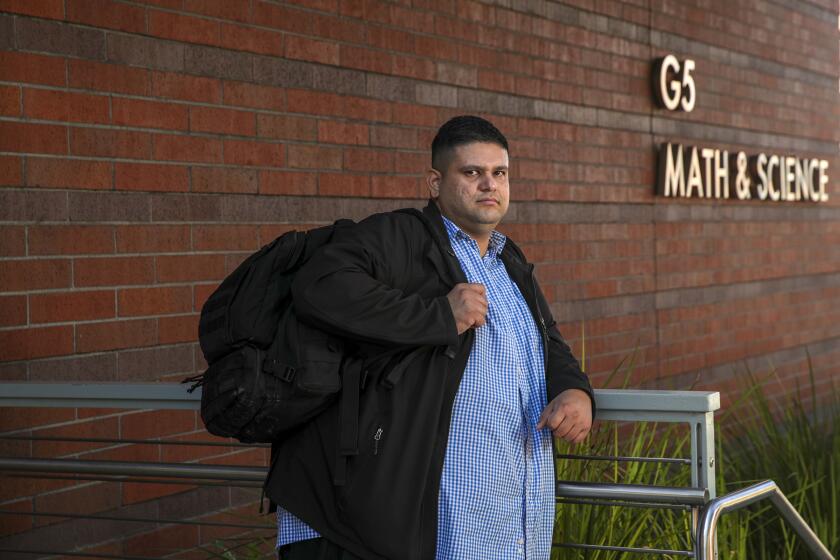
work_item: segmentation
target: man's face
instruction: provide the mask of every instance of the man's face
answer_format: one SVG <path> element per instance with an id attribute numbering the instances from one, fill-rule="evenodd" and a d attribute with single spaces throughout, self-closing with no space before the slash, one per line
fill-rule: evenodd
<path id="1" fill-rule="evenodd" d="M 507 211 L 509 203 L 509 189 L 508 176 L 509 164 L 507 151 L 496 143 L 477 142 L 458 146 L 452 150 L 448 158 L 443 158 L 448 164 L 445 169 L 430 169 L 428 182 L 432 198 L 436 199 L 442 214 L 451 220 L 468 234 L 482 236 L 489 234 L 501 220 Z"/>

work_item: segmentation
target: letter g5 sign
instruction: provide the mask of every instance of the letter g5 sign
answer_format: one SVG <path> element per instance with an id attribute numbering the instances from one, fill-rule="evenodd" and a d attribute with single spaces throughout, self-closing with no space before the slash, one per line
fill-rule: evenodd
<path id="1" fill-rule="evenodd" d="M 655 62 L 653 76 L 654 94 L 660 105 L 671 111 L 681 109 L 686 112 L 692 111 L 696 101 L 696 90 L 692 72 L 695 68 L 695 61 L 691 59 L 684 60 L 682 66 L 674 55 L 669 54 Z"/>

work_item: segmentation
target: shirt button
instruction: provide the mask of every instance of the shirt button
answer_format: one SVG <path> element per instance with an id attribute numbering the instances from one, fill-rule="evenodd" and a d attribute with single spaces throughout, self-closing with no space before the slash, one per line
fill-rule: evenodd
<path id="1" fill-rule="evenodd" d="M 517 540 L 516 543 L 520 545 L 524 544 L 524 539 L 521 538 Z"/>

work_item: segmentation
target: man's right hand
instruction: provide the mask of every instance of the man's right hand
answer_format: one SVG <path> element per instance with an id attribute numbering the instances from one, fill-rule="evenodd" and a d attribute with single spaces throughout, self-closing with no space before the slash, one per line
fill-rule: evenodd
<path id="1" fill-rule="evenodd" d="M 485 286 L 477 283 L 458 283 L 447 295 L 456 323 L 457 329 L 459 335 L 470 328 L 479 327 L 485 324 L 488 305 Z"/>

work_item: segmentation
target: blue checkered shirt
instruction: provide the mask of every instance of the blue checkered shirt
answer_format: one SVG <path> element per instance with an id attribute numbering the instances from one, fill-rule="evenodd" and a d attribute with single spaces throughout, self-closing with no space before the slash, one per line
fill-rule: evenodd
<path id="1" fill-rule="evenodd" d="M 489 306 L 485 325 L 475 330 L 475 341 L 455 400 L 440 487 L 438 509 L 437 560 L 525 558 L 540 560 L 549 558 L 554 518 L 554 472 L 550 431 L 535 428 L 546 401 L 546 391 L 542 339 L 527 304 L 498 257 L 507 239 L 501 233 L 493 231 L 485 257 L 480 256 L 477 243 L 450 221 L 444 218 L 449 239 L 469 282 L 482 284 L 486 287 Z M 278 509 L 278 545 L 319 536 L 316 532 L 288 512 Z"/>

